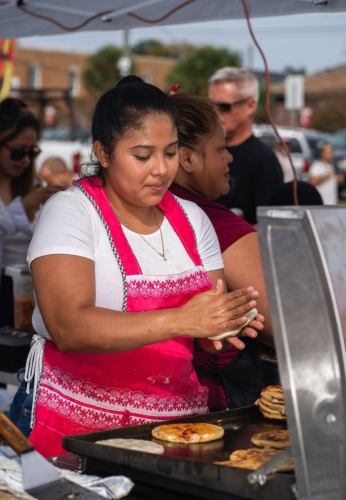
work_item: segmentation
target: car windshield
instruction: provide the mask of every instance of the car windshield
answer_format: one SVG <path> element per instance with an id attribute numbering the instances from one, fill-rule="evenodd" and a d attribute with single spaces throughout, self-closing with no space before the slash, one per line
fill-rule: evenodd
<path id="1" fill-rule="evenodd" d="M 276 143 L 276 138 L 274 135 L 270 134 L 266 135 L 263 135 L 258 137 L 261 141 L 271 149 L 274 149 L 275 141 Z"/>
<path id="2" fill-rule="evenodd" d="M 89 142 L 91 138 L 91 134 L 90 129 L 77 128 L 73 130 L 72 128 L 66 127 L 50 127 L 52 128 L 47 128 L 43 130 L 42 137 L 43 140 L 66 141 L 71 141 L 73 137 L 78 141 L 85 143 Z"/>
<path id="3" fill-rule="evenodd" d="M 338 133 L 337 133 L 330 136 L 330 143 L 333 145 L 334 149 L 345 150 L 346 150 L 346 132 Z"/>
<path id="4" fill-rule="evenodd" d="M 300 144 L 298 140 L 294 138 L 290 139 L 289 140 L 291 141 L 290 150 L 291 153 L 302 153 L 302 149 Z"/>
<path id="5" fill-rule="evenodd" d="M 267 134 L 269 135 L 263 135 L 258 137 L 259 139 L 271 149 L 273 150 L 277 141 L 276 137 L 272 134 Z M 298 140 L 294 138 L 289 138 L 291 144 L 290 145 L 290 152 L 293 153 L 302 153 L 302 150 Z"/>
<path id="6" fill-rule="evenodd" d="M 318 159 L 320 155 L 320 151 L 324 141 L 321 138 L 317 138 L 307 137 L 307 141 L 309 145 L 314 159 Z"/>
<path id="7" fill-rule="evenodd" d="M 43 130 L 42 137 L 43 140 L 56 140 L 61 141 L 68 140 L 69 129 L 61 128 L 47 128 Z"/>

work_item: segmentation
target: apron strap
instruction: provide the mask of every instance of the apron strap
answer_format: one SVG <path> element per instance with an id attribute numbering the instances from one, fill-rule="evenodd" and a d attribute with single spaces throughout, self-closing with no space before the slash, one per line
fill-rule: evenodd
<path id="1" fill-rule="evenodd" d="M 30 428 L 33 429 L 35 421 L 35 411 L 37 391 L 39 383 L 41 376 L 43 365 L 43 356 L 45 341 L 46 339 L 37 334 L 34 334 L 27 360 L 25 368 L 24 379 L 27 383 L 26 393 L 30 395 L 30 383 L 34 378 L 33 387 L 33 404 L 32 408 L 30 424 Z"/>
<path id="2" fill-rule="evenodd" d="M 105 227 L 112 248 L 118 256 L 118 265 L 120 259 L 120 269 L 123 269 L 126 275 L 141 275 L 142 273 L 140 266 L 124 233 L 121 224 L 113 210 L 100 180 L 95 176 L 74 181 L 74 186 L 79 187 L 96 209 Z"/>
<path id="3" fill-rule="evenodd" d="M 174 195 L 167 190 L 158 206 L 163 212 L 174 230 L 180 239 L 185 249 L 195 266 L 202 266 L 202 261 L 197 248 L 197 239 L 193 227 L 184 210 Z"/>

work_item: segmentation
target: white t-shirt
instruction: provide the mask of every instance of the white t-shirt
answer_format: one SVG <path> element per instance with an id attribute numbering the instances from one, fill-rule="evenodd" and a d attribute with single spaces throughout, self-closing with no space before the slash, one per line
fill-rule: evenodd
<path id="1" fill-rule="evenodd" d="M 322 178 L 326 176 L 330 171 L 334 175 L 322 183 L 316 186 L 316 188 L 319 192 L 322 198 L 324 205 L 333 205 L 337 204 L 338 198 L 337 181 L 337 177 L 334 170 L 333 166 L 320 160 L 315 160 L 312 164 L 309 170 L 309 178 L 314 177 L 318 178 Z"/>
<path id="2" fill-rule="evenodd" d="M 123 285 L 120 270 L 114 255 L 104 226 L 96 210 L 84 194 L 76 186 L 65 191 L 57 193 L 46 202 L 42 211 L 29 248 L 27 261 L 29 266 L 34 259 L 42 256 L 56 254 L 66 254 L 88 258 L 95 262 L 96 297 L 96 306 L 121 311 L 123 298 Z M 161 257 L 136 233 L 123 226 L 124 232 L 130 244 L 144 275 L 166 275 L 181 273 L 195 267 L 181 242 L 165 217 L 161 227 L 164 242 L 166 261 Z M 195 231 L 198 249 L 205 270 L 210 271 L 220 269 L 224 267 L 217 237 L 211 222 L 202 210 L 195 204 L 186 200 L 178 199 L 189 219 Z M 43 322 L 37 303 L 33 315 L 33 324 L 35 331 L 46 338 L 50 338 Z M 162 252 L 161 233 L 157 229 L 156 233 L 143 236 L 153 247 Z"/>
<path id="3" fill-rule="evenodd" d="M 36 217 L 33 222 L 30 222 L 27 217 L 20 198 L 18 195 L 7 207 L 0 197 L 0 245 L 2 249 L 0 261 L 0 267 L 6 268 L 5 267 L 18 264 L 25 264 L 28 249 L 36 222 Z"/>
<path id="4" fill-rule="evenodd" d="M 294 174 L 288 157 L 286 154 L 282 153 L 279 151 L 275 151 L 275 154 L 281 166 L 283 172 L 284 182 L 285 183 L 291 182 L 294 178 Z"/>

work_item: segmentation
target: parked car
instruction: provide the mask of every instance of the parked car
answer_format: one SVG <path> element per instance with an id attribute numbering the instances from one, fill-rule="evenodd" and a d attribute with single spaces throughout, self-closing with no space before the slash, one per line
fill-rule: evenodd
<path id="1" fill-rule="evenodd" d="M 91 141 L 91 132 L 90 128 L 84 128 L 76 127 L 78 128 L 64 127 L 48 127 L 43 130 L 42 137 L 43 140 L 69 141 L 73 142 L 78 141 L 86 144 Z"/>
<path id="2" fill-rule="evenodd" d="M 42 138 L 39 145 L 41 152 L 37 158 L 36 163 L 37 173 L 41 170 L 43 164 L 48 157 L 53 156 L 61 158 L 66 164 L 69 170 L 77 177 L 80 170 L 80 165 L 89 160 L 91 151 L 91 136 L 90 129 L 83 129 L 79 128 L 75 129 L 72 134 L 70 127 L 59 127 L 55 128 L 48 128 L 43 131 Z"/>
<path id="3" fill-rule="evenodd" d="M 346 173 L 346 129 L 343 129 L 333 134 L 330 134 L 330 142 L 333 146 L 334 150 L 334 163 L 336 168 L 339 173 Z"/>
<path id="4" fill-rule="evenodd" d="M 298 180 L 306 180 L 309 169 L 312 162 L 319 157 L 319 151 L 324 142 L 329 141 L 329 134 L 310 129 L 278 127 L 278 132 L 282 138 L 290 140 L 291 145 L 290 150 L 292 158 L 293 164 L 295 168 Z M 269 125 L 254 125 L 253 129 L 254 135 L 264 142 L 269 147 L 273 150 L 277 140 L 272 127 Z"/>
<path id="5" fill-rule="evenodd" d="M 345 179 L 342 185 L 339 185 L 339 198 L 342 200 L 346 200 L 346 129 L 342 129 L 342 130 L 330 135 L 330 142 L 333 146 L 334 150 L 334 156 L 333 163 L 338 174 L 343 174 Z"/>

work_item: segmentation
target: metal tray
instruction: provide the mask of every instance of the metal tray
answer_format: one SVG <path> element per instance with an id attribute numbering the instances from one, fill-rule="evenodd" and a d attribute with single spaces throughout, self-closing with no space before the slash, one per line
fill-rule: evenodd
<path id="1" fill-rule="evenodd" d="M 213 500 L 228 498 L 269 499 L 294 500 L 291 487 L 295 481 L 293 473 L 280 473 L 272 474 L 264 486 L 250 485 L 247 480 L 248 470 L 215 465 L 214 461 L 228 460 L 231 453 L 238 449 L 246 449 L 252 447 L 251 438 L 255 433 L 269 430 L 286 428 L 285 422 L 264 419 L 256 406 L 231 410 L 171 421 L 169 422 L 205 422 L 222 425 L 226 433 L 222 439 L 208 443 L 189 445 L 159 441 L 152 438 L 151 431 L 158 423 L 68 437 L 63 438 L 63 447 L 67 450 L 87 459 L 87 464 L 94 470 L 108 474 L 125 473 L 135 481 L 136 479 L 183 492 L 192 492 L 202 498 L 213 498 Z M 164 455 L 156 455 L 94 444 L 100 440 L 120 437 L 142 439 L 159 442 L 165 449 Z"/>

